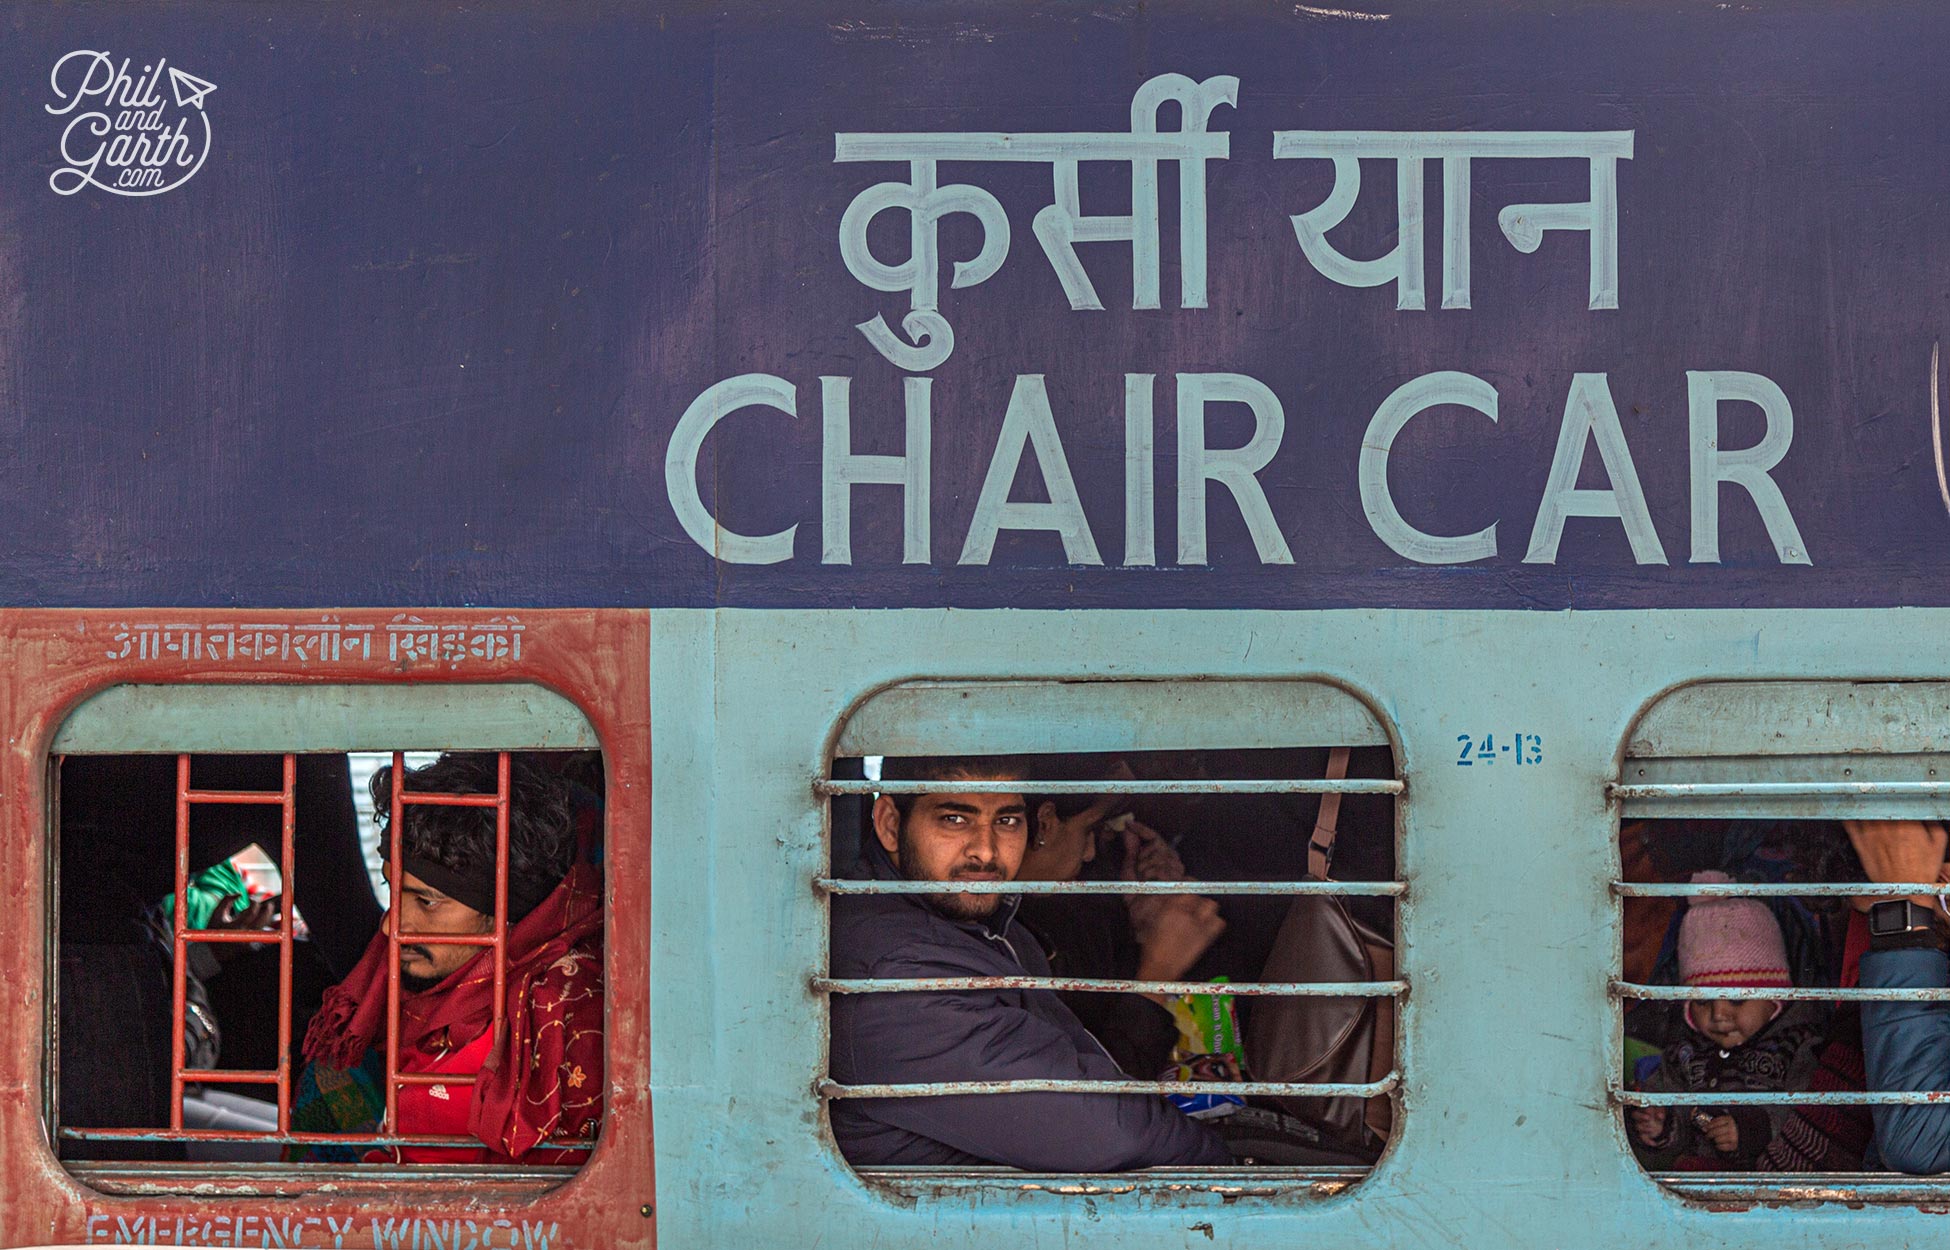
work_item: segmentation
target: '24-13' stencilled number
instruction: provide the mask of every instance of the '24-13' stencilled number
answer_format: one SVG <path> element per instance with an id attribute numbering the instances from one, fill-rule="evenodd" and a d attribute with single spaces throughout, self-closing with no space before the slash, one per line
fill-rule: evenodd
<path id="1" fill-rule="evenodd" d="M 1541 735 L 1518 733 L 1511 736 L 1509 741 L 1498 744 L 1494 735 L 1485 735 L 1479 740 L 1468 734 L 1457 735 L 1460 751 L 1456 762 L 1458 766 L 1494 765 L 1501 758 L 1508 758 L 1517 766 L 1541 764 L 1544 760 Z"/>

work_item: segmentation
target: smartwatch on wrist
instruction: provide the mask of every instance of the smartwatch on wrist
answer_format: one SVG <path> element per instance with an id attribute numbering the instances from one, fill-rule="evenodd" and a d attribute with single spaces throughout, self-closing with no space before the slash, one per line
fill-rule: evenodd
<path id="1" fill-rule="evenodd" d="M 1920 905 L 1908 898 L 1876 902 L 1868 911 L 1868 924 L 1872 950 L 1887 950 L 1931 947 L 1944 950 L 1946 943 L 1936 924 L 1936 909 Z"/>
<path id="2" fill-rule="evenodd" d="M 1870 937 L 1887 937 L 1932 929 L 1935 921 L 1933 909 L 1922 906 L 1907 898 L 1874 902 L 1868 911 Z"/>

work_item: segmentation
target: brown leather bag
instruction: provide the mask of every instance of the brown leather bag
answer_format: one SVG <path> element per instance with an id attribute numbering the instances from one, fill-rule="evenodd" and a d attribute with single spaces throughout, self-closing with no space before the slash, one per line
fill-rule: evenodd
<path id="1" fill-rule="evenodd" d="M 1255 1080 L 1365 1083 L 1383 1078 L 1393 1065 L 1396 1004 L 1392 999 L 1296 997 L 1259 999 L 1254 1003 L 1245 1032 L 1247 1060 Z M 1267 981 L 1310 982 L 1394 980 L 1394 942 L 1353 918 L 1340 897 L 1302 896 L 1293 898 L 1260 979 Z M 1392 1127 L 1393 1101 L 1386 1095 L 1367 1099 L 1286 1097 L 1271 1100 L 1283 1111 L 1320 1126 L 1342 1142 L 1352 1145 L 1384 1143 Z M 1309 879 L 1328 880 L 1341 795 L 1325 794 L 1309 846 Z M 1349 750 L 1337 747 L 1330 752 L 1326 775 L 1336 781 L 1346 776 Z"/>

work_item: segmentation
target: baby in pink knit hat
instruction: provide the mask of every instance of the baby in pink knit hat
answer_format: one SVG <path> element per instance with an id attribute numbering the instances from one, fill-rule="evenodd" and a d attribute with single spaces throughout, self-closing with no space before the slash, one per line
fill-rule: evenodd
<path id="1" fill-rule="evenodd" d="M 1692 987 L 1766 988 L 1791 986 L 1784 940 L 1780 927 L 1768 907 L 1758 899 L 1709 897 L 1692 900 L 1680 925 L 1677 944 L 1678 967 L 1683 984 Z M 1723 1049 L 1732 1049 L 1752 1039 L 1784 1010 L 1782 1001 L 1756 998 L 1730 999 L 1723 998 L 1687 1003 L 1686 1020 L 1691 1027 Z M 1731 877 L 1722 872 L 1699 872 L 1693 882 L 1731 882 Z"/>
<path id="2" fill-rule="evenodd" d="M 1705 1106 L 1631 1109 L 1633 1137 L 1647 1150 L 1700 1158 L 1677 1166 L 1751 1167 L 1793 1110 L 1786 1106 L 1711 1107 L 1711 1096 L 1722 1092 L 1803 1090 L 1814 1066 L 1822 1029 L 1818 1005 L 1763 998 L 1715 998 L 1686 1004 L 1686 1035 L 1663 1051 L 1659 1067 L 1643 1084 L 1646 1091 L 1699 1093 Z M 1752 989 L 1791 987 L 1783 932 L 1766 904 L 1753 898 L 1702 897 L 1692 899 L 1680 923 L 1677 951 L 1680 976 L 1686 986 Z M 1699 872 L 1694 883 L 1731 882 L 1724 872 Z"/>

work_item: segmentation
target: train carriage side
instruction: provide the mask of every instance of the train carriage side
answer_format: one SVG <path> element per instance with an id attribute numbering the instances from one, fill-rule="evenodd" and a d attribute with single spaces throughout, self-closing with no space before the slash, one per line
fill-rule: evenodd
<path id="1" fill-rule="evenodd" d="M 828 1245 L 1150 1247 L 1904 1243 L 1929 1239 L 1950 1196 L 1942 1178 L 1881 1169 L 1866 1108 L 1927 1107 L 1939 1090 L 1869 1091 L 1850 1063 L 1852 900 L 1870 894 L 1842 821 L 1942 821 L 1950 794 L 1950 494 L 1941 427 L 1946 105 L 1935 60 L 1950 18 L 1936 5 L 1379 4 L 685 3 L 125 7 L 86 0 L 11 9 L 0 164 L 0 528 L 0 866 L 16 898 L 0 923 L 0 1246 L 201 1245 L 466 1250 Z M 1170 1059 L 1123 1062 L 1122 1093 L 1205 1114 L 1233 1162 L 1123 1170 L 867 1159 L 841 1142 L 860 1107 L 958 1106 L 1026 1142 L 1060 1140 L 1101 1079 L 861 1076 L 850 1021 L 1045 991 L 1146 1016 Z M 889 871 L 880 813 L 917 794 L 989 797 L 1022 789 L 1027 823 L 1096 806 L 1081 863 L 950 886 Z M 988 895 L 1056 958 L 1050 977 L 852 977 L 834 934 L 845 909 Z M 1651 1062 L 1722 991 L 1824 1023 L 1821 1086 L 1672 1093 Z M 1676 970 L 1685 918 L 1718 903 L 1784 927 L 1794 985 L 1712 987 Z M 1078 917 L 1129 928 L 1197 898 L 1204 943 L 1168 977 L 1072 963 Z M 1633 1125 L 1640 1111 L 1834 1133 L 1797 1155 L 1660 1157 Z M 392 833 L 458 811 L 487 847 L 449 878 L 481 925 L 418 931 L 442 866 Z M 529 802 L 543 792 L 562 861 L 529 903 Z M 479 771 L 464 791 L 410 781 L 448 755 Z M 1332 1040 L 1304 1064 L 1271 1057 L 1304 1023 Z"/>

